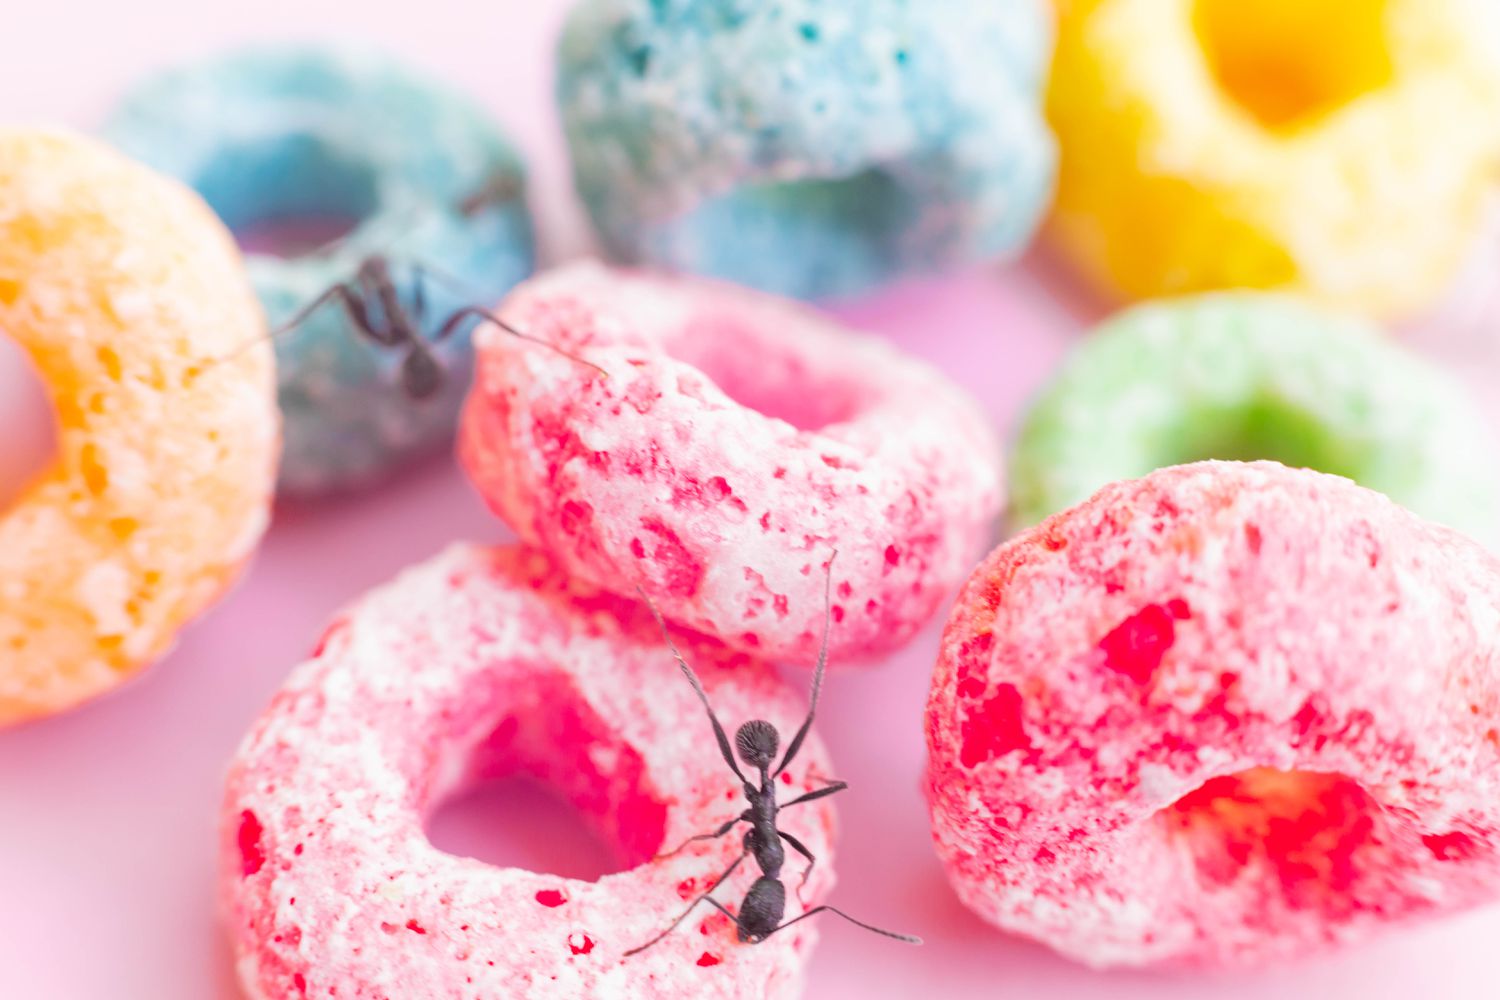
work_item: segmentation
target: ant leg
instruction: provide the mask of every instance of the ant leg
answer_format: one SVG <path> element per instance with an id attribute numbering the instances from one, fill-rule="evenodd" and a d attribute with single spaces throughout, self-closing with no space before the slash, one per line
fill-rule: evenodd
<path id="1" fill-rule="evenodd" d="M 808 768 L 804 779 L 809 782 L 813 782 L 822 787 L 838 784 L 838 779 L 830 778 L 818 772 L 817 766 L 814 765 Z"/>
<path id="2" fill-rule="evenodd" d="M 357 286 L 347 282 L 341 282 L 331 286 L 301 308 L 286 321 L 269 331 L 265 339 L 273 341 L 293 331 L 320 309 L 332 301 L 337 301 L 353 326 L 377 342 L 382 342 L 378 331 L 373 326 L 365 303 Z M 262 340 L 257 337 L 211 362 L 209 367 L 237 358 Z"/>
<path id="3" fill-rule="evenodd" d="M 300 309 L 286 321 L 270 331 L 269 338 L 274 339 L 290 332 L 305 322 L 312 315 L 331 301 L 337 300 L 353 324 L 362 330 L 369 330 L 371 324 L 369 315 L 359 290 L 348 282 L 341 282 L 330 287 Z"/>
<path id="4" fill-rule="evenodd" d="M 605 378 L 609 377 L 608 372 L 602 367 L 569 352 L 548 341 L 521 331 L 489 310 L 476 306 L 465 306 L 451 313 L 431 339 L 434 342 L 439 342 L 452 335 L 463 322 L 470 318 L 477 318 L 484 322 L 489 322 L 515 337 L 546 348 L 568 359 L 591 368 Z"/>
<path id="5" fill-rule="evenodd" d="M 407 354 L 402 366 L 402 383 L 408 397 L 418 401 L 431 397 L 443 387 L 445 376 L 443 366 L 433 354 L 425 338 L 427 307 L 426 283 L 427 271 L 420 265 L 412 265 L 412 305 L 410 311 L 402 314 L 398 323 L 391 324 L 393 336 L 408 342 Z M 388 286 L 389 297 L 385 299 L 387 310 L 400 307 L 393 286 Z"/>
<path id="6" fill-rule="evenodd" d="M 673 639 L 659 610 L 643 589 L 638 586 L 637 591 L 653 616 L 670 650 L 708 713 L 723 758 L 742 783 L 748 785 L 749 783 L 735 761 L 727 735 L 712 709 L 699 679 L 680 652 Z"/>
<path id="7" fill-rule="evenodd" d="M 411 261 L 406 264 L 413 274 L 416 305 L 413 313 L 420 318 L 426 307 L 425 288 L 429 282 L 444 287 L 454 295 L 467 298 L 483 298 L 486 294 L 471 283 L 429 263 L 418 261 Z"/>
<path id="8" fill-rule="evenodd" d="M 720 905 L 709 895 L 735 871 L 748 855 L 746 850 L 696 899 L 664 930 L 645 944 L 624 952 L 624 956 L 628 957 L 648 949 L 668 935 L 687 918 L 698 904 L 706 900 L 715 905 Z"/>
<path id="9" fill-rule="evenodd" d="M 777 776 L 792 762 L 806 738 L 813 723 L 826 666 L 828 646 L 832 620 L 831 609 L 831 585 L 832 567 L 838 553 L 835 549 L 826 564 L 825 587 L 825 618 L 821 645 L 813 679 L 808 713 L 806 718 L 790 743 L 784 756 L 771 777 Z"/>
<path id="10" fill-rule="evenodd" d="M 784 803 L 778 803 L 777 809 L 783 809 L 798 804 L 804 803 L 835 794 L 848 788 L 847 782 L 841 781 L 834 781 L 822 788 L 813 790 Z"/>
<path id="11" fill-rule="evenodd" d="M 903 934 L 879 928 L 863 922 L 832 906 L 826 905 L 821 905 L 781 924 L 765 935 L 762 940 L 777 932 L 824 911 L 831 912 L 856 925 L 869 931 L 911 944 L 922 944 L 922 939 L 916 936 Z"/>
<path id="12" fill-rule="evenodd" d="M 464 321 L 474 318 L 493 323 L 506 332 L 525 340 L 556 350 L 555 346 L 538 338 L 533 337 L 518 330 L 486 309 L 476 306 L 464 306 L 450 314 L 431 339 L 436 342 L 451 336 Z"/>
<path id="13" fill-rule="evenodd" d="M 365 301 L 378 303 L 383 321 L 384 329 L 377 329 L 373 321 L 363 327 L 370 339 L 383 346 L 392 347 L 420 340 L 412 329 L 412 322 L 401 300 L 391 273 L 391 261 L 382 255 L 375 255 L 366 259 L 360 266 L 356 280 L 365 293 Z"/>
<path id="14" fill-rule="evenodd" d="M 414 272 L 418 272 L 425 278 L 445 287 L 455 295 L 466 298 L 485 298 L 484 293 L 474 285 L 450 273 L 435 267 L 429 263 L 413 261 L 408 264 Z"/>
<path id="15" fill-rule="evenodd" d="M 512 176 L 498 174 L 489 178 L 482 186 L 463 198 L 458 205 L 459 213 L 466 217 L 472 217 L 488 206 L 513 200 L 523 193 L 523 186 Z"/>
<path id="16" fill-rule="evenodd" d="M 428 276 L 426 268 L 419 264 L 414 264 L 411 269 L 412 273 L 412 303 L 411 316 L 418 333 L 424 327 L 427 309 L 426 282 Z"/>
<path id="17" fill-rule="evenodd" d="M 744 939 L 750 939 L 751 935 L 738 916 L 717 900 L 708 897 L 707 901 L 732 921 Z"/>
<path id="18" fill-rule="evenodd" d="M 674 856 L 682 851 L 690 844 L 695 842 L 716 839 L 729 833 L 737 823 L 749 821 L 750 817 L 748 811 L 739 816 L 726 822 L 714 832 L 689 837 L 676 848 L 669 852 L 655 855 L 652 860 L 663 860 Z"/>
<path id="19" fill-rule="evenodd" d="M 799 903 L 805 906 L 802 896 L 802 891 L 816 863 L 816 858 L 807 847 L 792 835 L 783 831 L 777 831 L 781 838 L 809 861 L 808 865 L 804 870 L 796 888 L 796 892 Z"/>

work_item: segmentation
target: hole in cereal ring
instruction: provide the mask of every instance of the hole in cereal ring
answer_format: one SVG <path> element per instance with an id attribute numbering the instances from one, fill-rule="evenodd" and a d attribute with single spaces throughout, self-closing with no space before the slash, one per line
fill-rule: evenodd
<path id="1" fill-rule="evenodd" d="M 595 881 L 602 876 L 628 869 L 619 856 L 581 814 L 554 791 L 536 780 L 520 777 L 494 779 L 463 791 L 443 802 L 428 822 L 427 834 L 434 846 L 447 853 L 503 867 L 514 867 L 569 879 Z"/>
<path id="2" fill-rule="evenodd" d="M 1285 132 L 1311 123 L 1320 117 L 1391 81 L 1394 72 L 1385 33 L 1388 0 L 1219 0 L 1196 0 L 1193 15 L 1194 26 L 1209 68 L 1225 93 L 1266 128 Z"/>
<path id="3" fill-rule="evenodd" d="M 289 258 L 309 253 L 347 234 L 378 209 L 378 189 L 375 169 L 354 151 L 343 149 L 314 134 L 291 133 L 271 136 L 257 142 L 223 148 L 200 169 L 191 183 L 231 230 L 244 250 Z"/>
<path id="4" fill-rule="evenodd" d="M 891 170 L 871 167 L 843 176 L 744 184 L 698 205 L 672 224 L 672 241 L 695 247 L 695 271 L 770 290 L 819 289 L 822 296 L 838 296 L 867 287 L 872 276 L 899 271 L 911 228 L 922 215 L 920 200 Z"/>
<path id="5" fill-rule="evenodd" d="M 669 332 L 662 344 L 671 357 L 700 371 L 736 403 L 769 418 L 783 420 L 800 431 L 817 432 L 831 425 L 856 418 L 866 405 L 869 389 L 856 377 L 811 366 L 797 352 L 789 350 L 780 331 L 771 328 L 780 318 L 741 308 L 737 302 L 704 297 L 696 299 L 679 329 Z M 799 322 L 816 322 L 810 317 L 799 317 Z"/>
<path id="6" fill-rule="evenodd" d="M 1187 426 L 1179 427 L 1172 440 L 1159 442 L 1158 467 L 1210 460 L 1233 461 L 1273 460 L 1292 468 L 1306 468 L 1354 479 L 1358 470 L 1350 466 L 1351 446 L 1320 417 L 1286 399 L 1269 397 L 1224 407 Z"/>
<path id="7" fill-rule="evenodd" d="M 1281 905 L 1286 910 L 1336 912 L 1358 905 L 1366 887 L 1373 894 L 1380 890 L 1383 870 L 1391 865 L 1391 840 L 1382 808 L 1359 783 L 1341 774 L 1257 768 L 1210 780 L 1157 814 L 1169 837 L 1192 855 L 1200 881 L 1210 888 L 1226 888 L 1235 883 L 1277 887 Z"/>
<path id="8" fill-rule="evenodd" d="M 6 430 L 0 437 L 0 513 L 8 508 L 33 481 L 58 461 L 58 421 L 45 384 L 25 352 L 15 343 L 0 333 L 0 427 Z"/>
<path id="9" fill-rule="evenodd" d="M 441 800 L 426 822 L 429 840 L 440 850 L 491 864 L 589 881 L 643 864 L 658 851 L 665 835 L 666 806 L 651 796 L 645 782 L 642 758 L 558 682 L 558 690 L 543 690 L 527 699 L 531 708 L 503 719 L 471 755 L 467 770 L 470 779 Z"/>
<path id="10" fill-rule="evenodd" d="M 235 230 L 234 235 L 237 243 L 244 252 L 288 259 L 310 254 L 348 235 L 359 223 L 358 218 L 339 216 L 308 216 L 252 222 Z"/>

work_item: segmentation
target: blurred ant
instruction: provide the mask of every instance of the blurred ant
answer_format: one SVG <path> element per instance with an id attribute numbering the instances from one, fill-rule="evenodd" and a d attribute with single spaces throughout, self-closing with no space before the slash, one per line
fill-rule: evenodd
<path id="1" fill-rule="evenodd" d="M 477 306 L 463 306 L 448 314 L 431 337 L 423 335 L 428 326 L 426 284 L 429 279 L 438 279 L 454 288 L 463 284 L 426 265 L 412 263 L 412 305 L 403 304 L 392 274 L 393 259 L 381 252 L 362 259 L 352 279 L 333 284 L 269 334 L 272 340 L 293 331 L 330 302 L 338 302 L 356 333 L 377 346 L 404 351 L 400 379 L 403 392 L 413 401 L 427 400 L 443 388 L 445 374 L 432 348 L 452 335 L 466 320 L 474 319 L 493 323 L 511 335 L 547 347 L 608 377 L 603 369 L 518 329 L 490 311 Z M 515 198 L 520 189 L 511 177 L 498 175 L 458 204 L 461 215 L 472 217 L 488 206 Z M 335 239 L 313 252 L 323 254 L 341 241 Z"/>
<path id="2" fill-rule="evenodd" d="M 809 861 L 798 885 L 799 896 L 817 859 L 796 837 L 776 827 L 777 811 L 832 795 L 847 788 L 847 782 L 834 781 L 782 804 L 777 802 L 774 781 L 798 755 L 813 722 L 826 664 L 831 617 L 831 573 L 836 551 L 829 561 L 825 583 L 825 618 L 822 643 L 813 679 L 809 713 L 773 772 L 780 736 L 773 724 L 758 719 L 741 725 L 735 735 L 735 748 L 744 764 L 759 771 L 759 785 L 746 778 L 736 762 L 727 737 L 708 700 L 702 684 L 673 641 L 657 605 L 641 592 L 675 659 L 707 711 L 722 758 L 739 779 L 750 807 L 712 832 L 691 837 L 676 848 L 652 860 L 660 860 L 677 854 L 691 843 L 723 837 L 742 821 L 752 826 L 744 835 L 742 852 L 672 924 L 648 942 L 623 953 L 628 957 L 648 949 L 676 929 L 700 902 L 707 902 L 734 922 L 740 942 L 756 943 L 819 912 L 829 911 L 866 930 L 912 944 L 921 944 L 921 938 L 885 930 L 865 923 L 830 905 L 821 905 L 783 922 L 787 894 L 780 875 L 785 859 L 782 840 Z M 744 897 L 738 916 L 710 895 L 752 854 L 762 873 Z"/>
<path id="3" fill-rule="evenodd" d="M 362 337 L 378 346 L 405 351 L 401 366 L 401 386 L 406 395 L 417 402 L 431 397 L 443 387 L 445 374 L 432 349 L 450 336 L 466 321 L 474 317 L 492 323 L 514 336 L 549 348 L 604 373 L 603 369 L 519 330 L 490 311 L 477 306 L 465 306 L 451 312 L 430 337 L 425 337 L 427 310 L 425 282 L 436 273 L 424 265 L 412 264 L 412 302 L 409 308 L 401 300 L 392 275 L 392 260 L 385 255 L 376 253 L 362 260 L 353 279 L 332 285 L 270 334 L 274 338 L 290 332 L 331 301 L 338 301 L 353 328 Z"/>

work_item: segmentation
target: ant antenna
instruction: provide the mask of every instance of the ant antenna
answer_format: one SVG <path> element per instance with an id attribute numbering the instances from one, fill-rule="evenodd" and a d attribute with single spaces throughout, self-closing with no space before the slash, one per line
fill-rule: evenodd
<path id="1" fill-rule="evenodd" d="M 450 334 L 463 319 L 473 317 L 492 324 L 509 334 L 519 339 L 542 347 L 562 357 L 591 369 L 601 378 L 606 379 L 610 377 L 609 372 L 601 366 L 570 352 L 558 345 L 534 335 L 521 330 L 491 311 L 477 306 L 467 306 L 457 310 L 448 317 L 433 340 L 440 341 Z"/>
<path id="2" fill-rule="evenodd" d="M 919 936 L 900 933 L 877 927 L 859 920 L 833 906 L 821 905 L 777 926 L 763 935 L 762 940 L 801 921 L 822 912 L 830 912 L 841 917 L 847 921 L 868 931 L 913 945 L 922 945 L 923 939 Z"/>
<path id="3" fill-rule="evenodd" d="M 471 218 L 490 205 L 499 204 L 516 199 L 524 193 L 524 184 L 520 179 L 511 174 L 496 172 L 489 177 L 483 185 L 462 199 L 458 205 L 459 213 L 467 218 Z"/>
<path id="4" fill-rule="evenodd" d="M 735 761 L 727 735 L 712 708 L 699 678 L 682 655 L 673 638 L 659 609 L 643 588 L 637 585 L 637 591 L 653 616 L 672 654 L 700 700 L 708 714 L 722 755 L 733 771 L 743 784 L 749 783 Z"/>
<path id="5" fill-rule="evenodd" d="M 826 565 L 825 588 L 825 618 L 821 646 L 812 682 L 808 715 L 794 737 L 772 777 L 779 776 L 791 762 L 805 740 L 813 723 L 818 701 L 825 672 L 832 620 L 831 607 L 831 586 L 832 568 L 839 552 L 836 548 L 831 554 Z"/>

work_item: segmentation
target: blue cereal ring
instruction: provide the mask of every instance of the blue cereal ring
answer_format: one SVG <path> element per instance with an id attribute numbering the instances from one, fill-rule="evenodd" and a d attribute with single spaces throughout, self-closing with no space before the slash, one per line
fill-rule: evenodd
<path id="1" fill-rule="evenodd" d="M 353 278 L 362 261 L 377 253 L 390 256 L 401 301 L 412 308 L 419 264 L 437 273 L 423 281 L 428 335 L 460 305 L 490 306 L 534 269 L 534 242 L 519 156 L 482 111 L 464 98 L 373 52 L 313 47 L 244 50 L 151 78 L 130 91 L 106 124 L 104 134 L 122 150 L 194 187 L 237 233 L 269 221 L 331 216 L 358 220 L 344 239 L 292 259 L 248 252 L 248 267 L 272 328 L 284 323 L 331 286 Z M 436 394 L 418 401 L 404 393 L 399 371 L 405 352 L 379 347 L 360 335 L 337 304 L 331 302 L 276 342 L 286 442 L 279 487 L 283 494 L 315 494 L 365 484 L 450 441 L 472 370 L 470 323 L 433 349 L 446 374 Z M 471 199 L 488 194 L 476 210 Z"/>
<path id="2" fill-rule="evenodd" d="M 582 0 L 567 20 L 560 47 L 558 95 L 578 187 L 607 251 L 617 259 L 709 274 L 785 295 L 816 299 L 851 294 L 901 277 L 1015 253 L 1028 241 L 1050 199 L 1055 173 L 1055 146 L 1042 116 L 1040 91 L 1051 48 L 1051 19 L 1042 0 L 925 0 L 921 4 L 890 0 Z"/>

